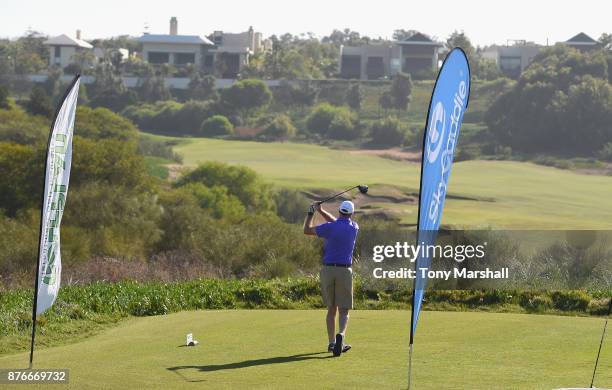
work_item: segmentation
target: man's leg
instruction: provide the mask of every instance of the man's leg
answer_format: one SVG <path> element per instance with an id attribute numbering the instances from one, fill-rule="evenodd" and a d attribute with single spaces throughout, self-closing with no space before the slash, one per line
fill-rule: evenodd
<path id="1" fill-rule="evenodd" d="M 346 332 L 348 324 L 349 316 L 349 309 L 341 308 L 338 309 L 339 313 L 339 333 L 343 335 L 344 336 L 346 336 Z"/>
<path id="2" fill-rule="evenodd" d="M 331 306 L 333 307 L 328 307 L 328 309 L 326 319 L 327 330 L 329 343 L 334 343 L 335 341 L 335 324 L 336 318 L 337 306 Z"/>

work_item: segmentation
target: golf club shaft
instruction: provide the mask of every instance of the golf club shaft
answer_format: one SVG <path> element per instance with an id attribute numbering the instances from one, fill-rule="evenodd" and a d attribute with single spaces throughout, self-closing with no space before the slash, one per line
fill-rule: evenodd
<path id="1" fill-rule="evenodd" d="M 332 196 L 321 201 L 316 202 L 319 204 L 321 204 L 336 198 L 341 195 L 358 187 L 360 186 L 358 185 L 356 185 L 339 193 Z"/>

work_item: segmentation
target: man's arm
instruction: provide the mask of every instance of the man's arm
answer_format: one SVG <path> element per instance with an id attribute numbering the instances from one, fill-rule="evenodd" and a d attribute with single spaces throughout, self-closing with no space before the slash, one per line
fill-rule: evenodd
<path id="1" fill-rule="evenodd" d="M 314 217 L 314 212 L 315 208 L 312 204 L 309 208 L 308 213 L 305 219 L 303 229 L 305 235 L 316 235 L 316 233 L 315 229 L 312 225 L 312 224 Z"/>
<path id="2" fill-rule="evenodd" d="M 336 219 L 332 214 L 327 211 L 323 209 L 320 203 L 316 203 L 315 206 L 316 210 L 320 213 L 327 222 L 332 222 L 336 221 Z"/>

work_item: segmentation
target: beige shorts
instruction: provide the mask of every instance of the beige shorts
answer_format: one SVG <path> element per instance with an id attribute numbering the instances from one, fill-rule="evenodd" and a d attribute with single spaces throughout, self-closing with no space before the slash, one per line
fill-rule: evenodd
<path id="1" fill-rule="evenodd" d="M 320 274 L 320 280 L 322 297 L 324 305 L 328 307 L 332 307 L 337 306 L 343 309 L 353 309 L 353 287 L 352 268 L 336 267 L 323 265 Z"/>

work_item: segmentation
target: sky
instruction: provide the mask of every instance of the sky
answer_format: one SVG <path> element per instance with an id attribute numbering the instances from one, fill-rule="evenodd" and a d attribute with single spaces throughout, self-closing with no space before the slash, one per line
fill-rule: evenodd
<path id="1" fill-rule="evenodd" d="M 104 38 L 120 35 L 140 36 L 148 25 L 149 33 L 168 33 L 170 16 L 177 16 L 179 33 L 205 36 L 216 30 L 231 32 L 245 32 L 251 25 L 265 36 L 288 33 L 297 34 L 311 32 L 320 37 L 328 34 L 334 29 L 349 28 L 369 37 L 391 38 L 394 29 L 418 30 L 442 40 L 455 30 L 463 30 L 475 45 L 506 44 L 508 40 L 527 40 L 542 44 L 566 40 L 579 32 L 584 32 L 596 39 L 604 32 L 612 33 L 612 1 L 584 0 L 579 2 L 540 0 L 507 0 L 503 1 L 469 0 L 408 1 L 378 0 L 315 0 L 299 1 L 243 0 L 221 1 L 183 0 L 162 1 L 120 0 L 87 1 L 83 0 L 4 0 L 0 10 L 0 38 L 16 38 L 31 29 L 53 36 L 65 33 L 72 36 L 80 28 L 83 39 Z"/>

